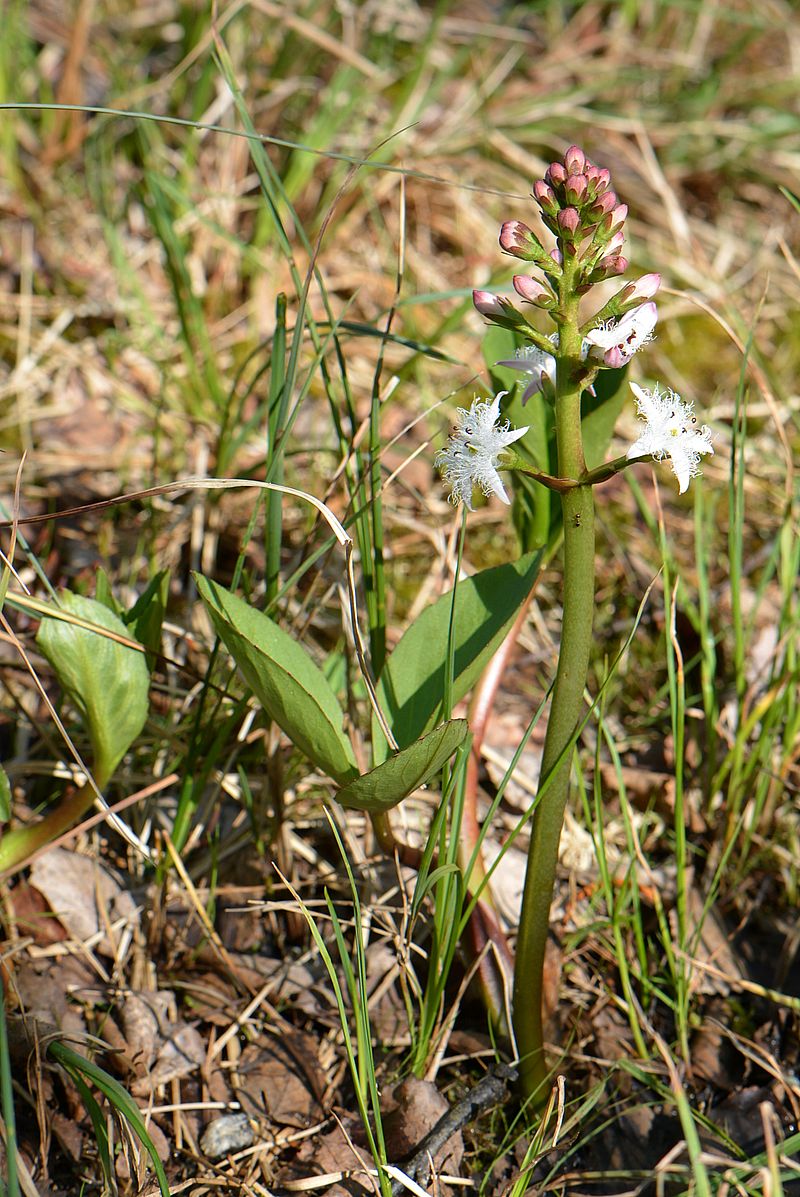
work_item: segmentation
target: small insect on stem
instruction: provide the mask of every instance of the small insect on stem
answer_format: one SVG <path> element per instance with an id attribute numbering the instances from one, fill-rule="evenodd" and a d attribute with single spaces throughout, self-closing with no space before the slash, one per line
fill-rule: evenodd
<path id="1" fill-rule="evenodd" d="M 581 527 L 582 518 L 581 513 L 575 513 L 573 516 L 573 523 L 575 527 Z"/>

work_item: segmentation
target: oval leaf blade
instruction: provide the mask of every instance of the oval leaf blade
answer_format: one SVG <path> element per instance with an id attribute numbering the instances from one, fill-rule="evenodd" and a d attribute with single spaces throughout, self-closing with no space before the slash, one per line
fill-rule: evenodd
<path id="1" fill-rule="evenodd" d="M 375 768 L 351 782 L 336 793 L 335 798 L 342 806 L 373 812 L 381 812 L 393 807 L 434 776 L 468 736 L 469 730 L 466 720 L 454 720 L 446 723 Z"/>
<path id="2" fill-rule="evenodd" d="M 449 627 L 453 592 L 448 592 L 421 613 L 403 635 L 389 658 L 378 683 L 378 696 L 399 745 L 403 747 L 413 743 L 441 718 Z M 509 629 L 537 576 L 542 553 L 525 554 L 519 561 L 485 570 L 459 582 L 455 603 L 455 639 L 453 701 L 458 702 L 475 683 L 492 655 Z M 373 740 L 377 754 L 385 743 L 378 729 L 374 731 Z"/>
<path id="3" fill-rule="evenodd" d="M 149 675 L 144 654 L 104 635 L 54 617 L 42 617 L 36 639 L 38 647 L 51 665 L 62 688 L 79 709 L 85 721 L 93 749 L 93 769 L 98 786 L 106 783 L 124 754 L 142 730 L 148 711 Z M 130 633 L 122 621 L 101 602 L 66 591 L 59 596 L 60 609 L 127 639 L 131 639 Z"/>
<path id="4" fill-rule="evenodd" d="M 338 782 L 347 782 L 358 773 L 351 745 L 343 730 L 343 714 L 335 694 L 321 671 L 302 647 L 265 614 L 209 579 L 195 575 L 199 593 L 216 631 L 233 658 L 242 676 L 266 712 L 309 759 Z"/>

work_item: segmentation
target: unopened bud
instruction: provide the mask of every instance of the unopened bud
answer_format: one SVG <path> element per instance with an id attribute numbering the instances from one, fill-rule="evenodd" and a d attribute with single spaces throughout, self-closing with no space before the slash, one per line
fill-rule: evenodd
<path id="1" fill-rule="evenodd" d="M 558 214 L 557 219 L 558 226 L 566 238 L 572 240 L 580 225 L 580 217 L 576 208 L 572 207 L 563 208 Z"/>
<path id="2" fill-rule="evenodd" d="M 618 229 L 606 244 L 603 249 L 604 256 L 610 256 L 619 253 L 624 244 L 625 238 L 622 230 Z"/>
<path id="3" fill-rule="evenodd" d="M 506 252 L 525 261 L 538 261 L 545 256 L 545 250 L 531 229 L 522 222 L 514 220 L 504 222 L 501 228 L 499 239 L 500 246 Z"/>
<path id="4" fill-rule="evenodd" d="M 587 181 L 584 175 L 578 174 L 572 174 L 567 179 L 565 185 L 565 192 L 568 203 L 575 205 L 581 204 L 587 194 Z"/>
<path id="5" fill-rule="evenodd" d="M 590 211 L 590 216 L 594 219 L 601 220 L 611 212 L 617 203 L 617 195 L 612 191 L 606 191 L 598 196 Z"/>
<path id="6" fill-rule="evenodd" d="M 512 281 L 515 291 L 525 301 L 542 308 L 549 308 L 555 305 L 556 300 L 552 293 L 535 279 L 525 275 L 518 275 L 513 277 Z"/>
<path id="7" fill-rule="evenodd" d="M 503 306 L 499 298 L 492 293 L 481 290 L 473 290 L 473 304 L 478 313 L 489 318 L 496 317 L 505 317 L 505 312 Z"/>
<path id="8" fill-rule="evenodd" d="M 626 219 L 628 214 L 628 206 L 624 204 L 617 204 L 615 208 L 610 212 L 604 223 L 604 227 L 606 231 L 612 231 L 620 227 Z"/>
<path id="9" fill-rule="evenodd" d="M 650 300 L 658 291 L 661 281 L 661 276 L 657 273 L 650 273 L 623 288 L 615 297 L 619 302 L 628 305 L 637 305 L 643 301 Z"/>
<path id="10" fill-rule="evenodd" d="M 599 195 L 605 193 L 610 186 L 611 180 L 611 172 L 607 169 L 603 168 L 599 170 L 597 177 L 597 194 Z"/>
<path id="11" fill-rule="evenodd" d="M 557 186 L 564 183 L 567 177 L 567 172 L 561 162 L 552 162 L 545 173 L 545 181 Z"/>
<path id="12" fill-rule="evenodd" d="M 582 175 L 586 165 L 586 158 L 584 153 L 579 147 L 572 145 L 566 152 L 564 156 L 564 167 L 569 175 Z"/>
<path id="13" fill-rule="evenodd" d="M 593 283 L 608 278 L 614 277 L 625 272 L 629 264 L 627 259 L 620 255 L 616 254 L 607 256 L 602 259 L 591 273 L 589 281 Z"/>
<path id="14" fill-rule="evenodd" d="M 555 194 L 550 186 L 543 180 L 537 180 L 534 184 L 532 189 L 533 195 L 546 215 L 555 215 L 559 207 Z"/>

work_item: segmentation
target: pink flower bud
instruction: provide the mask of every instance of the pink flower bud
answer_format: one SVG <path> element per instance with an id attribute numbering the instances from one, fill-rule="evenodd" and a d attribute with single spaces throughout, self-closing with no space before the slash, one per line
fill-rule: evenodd
<path id="1" fill-rule="evenodd" d="M 561 252 L 558 247 L 554 247 L 550 252 L 550 256 L 556 264 L 560 266 L 563 265 L 563 256 Z"/>
<path id="2" fill-rule="evenodd" d="M 617 195 L 612 191 L 607 191 L 600 195 L 592 206 L 590 214 L 594 218 L 600 220 L 612 211 L 617 202 Z"/>
<path id="3" fill-rule="evenodd" d="M 546 214 L 553 215 L 558 211 L 558 202 L 552 188 L 543 180 L 537 180 L 534 184 L 532 189 L 533 195 L 542 209 Z"/>
<path id="4" fill-rule="evenodd" d="M 607 226 L 607 231 L 611 231 L 621 226 L 627 217 L 628 211 L 628 206 L 624 204 L 617 204 L 606 219 L 609 222 Z M 605 193 L 609 195 L 614 193 Z"/>
<path id="5" fill-rule="evenodd" d="M 624 273 L 627 269 L 629 264 L 627 259 L 619 255 L 610 255 L 603 258 L 598 264 L 591 274 L 591 281 L 595 282 Z"/>
<path id="6" fill-rule="evenodd" d="M 582 175 L 586 165 L 586 158 L 584 153 L 579 147 L 572 145 L 566 152 L 564 156 L 564 167 L 569 175 Z"/>
<path id="7" fill-rule="evenodd" d="M 551 292 L 536 280 L 527 275 L 516 275 L 512 280 L 515 291 L 525 301 L 541 307 L 551 307 L 556 302 Z"/>
<path id="8" fill-rule="evenodd" d="M 609 170 L 604 168 L 599 170 L 597 178 L 597 193 L 601 194 L 607 191 L 610 186 L 611 180 L 611 175 Z"/>
<path id="9" fill-rule="evenodd" d="M 544 249 L 531 229 L 522 222 L 514 220 L 504 222 L 501 228 L 499 242 L 502 249 L 513 256 L 529 261 L 538 261 L 544 256 Z"/>
<path id="10" fill-rule="evenodd" d="M 604 256 L 610 256 L 614 254 L 618 254 L 624 244 L 625 239 L 624 234 L 621 229 L 618 229 L 603 248 Z"/>
<path id="11" fill-rule="evenodd" d="M 562 164 L 558 162 L 553 162 L 548 168 L 545 174 L 545 181 L 557 186 L 565 182 L 567 176 L 567 172 Z"/>
<path id="12" fill-rule="evenodd" d="M 650 299 L 657 293 L 661 282 L 661 276 L 657 273 L 653 273 L 643 276 L 634 282 L 629 284 L 618 293 L 617 298 L 625 304 L 637 304 Z"/>
<path id="13" fill-rule="evenodd" d="M 498 297 L 492 293 L 481 290 L 473 290 L 473 303 L 478 313 L 488 318 L 497 317 L 503 317 L 505 314 L 502 304 Z"/>
<path id="14" fill-rule="evenodd" d="M 563 208 L 558 214 L 557 221 L 560 229 L 566 237 L 573 237 L 580 225 L 580 217 L 576 208 L 572 207 Z"/>
<path id="15" fill-rule="evenodd" d="M 568 177 L 565 184 L 565 190 L 567 201 L 571 204 L 576 205 L 582 202 L 586 195 L 587 189 L 587 180 L 583 175 L 573 174 Z"/>

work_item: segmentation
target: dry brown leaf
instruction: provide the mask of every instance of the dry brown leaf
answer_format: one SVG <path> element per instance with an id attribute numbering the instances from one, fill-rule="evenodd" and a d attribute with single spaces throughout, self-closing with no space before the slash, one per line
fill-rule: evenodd
<path id="1" fill-rule="evenodd" d="M 325 1075 L 318 1062 L 319 1043 L 312 1037 L 300 1031 L 283 1031 L 280 1038 L 266 1035 L 244 1048 L 238 1064 L 239 1084 L 234 1087 L 236 1095 L 246 1113 L 256 1116 L 267 1114 L 274 1123 L 302 1129 L 323 1117 L 320 1099 L 325 1089 Z"/>
<path id="2" fill-rule="evenodd" d="M 51 908 L 72 938 L 83 941 L 102 933 L 95 947 L 101 954 L 114 956 L 114 948 L 105 932 L 108 925 L 121 918 L 129 925 L 138 924 L 138 909 L 130 893 L 126 890 L 120 877 L 108 867 L 92 859 L 61 848 L 54 848 L 35 860 L 31 868 L 31 884 L 45 897 Z"/>
<path id="3" fill-rule="evenodd" d="M 325 1189 L 326 1197 L 374 1197 L 376 1190 L 374 1182 L 363 1169 L 374 1167 L 374 1163 L 364 1143 L 363 1130 L 358 1119 L 343 1113 L 330 1131 L 303 1143 L 296 1159 L 287 1170 L 287 1176 L 280 1179 L 303 1179 L 341 1173 L 345 1174 L 341 1182 L 335 1182 Z"/>
<path id="4" fill-rule="evenodd" d="M 396 1088 L 393 1096 L 397 1105 L 385 1118 L 384 1125 L 388 1158 L 394 1162 L 399 1162 L 411 1155 L 440 1119 L 450 1108 L 448 1101 L 433 1083 L 411 1076 L 402 1081 Z M 435 1171 L 458 1174 L 464 1151 L 462 1136 L 460 1130 L 450 1137 L 434 1158 Z"/>
<path id="5" fill-rule="evenodd" d="M 169 1032 L 170 1020 L 174 1021 L 176 1017 L 175 998 L 171 991 L 160 991 L 153 993 L 129 992 L 122 1002 L 122 1024 L 127 1044 L 127 1054 L 137 1076 L 142 1077 L 148 1073 L 156 1056 L 159 1043 Z"/>
<path id="6" fill-rule="evenodd" d="M 30 936 L 38 946 L 46 947 L 69 938 L 66 930 L 50 908 L 44 895 L 24 879 L 11 890 L 10 899 L 17 931 L 22 936 Z"/>
<path id="7" fill-rule="evenodd" d="M 134 1082 L 131 1088 L 132 1093 L 138 1097 L 148 1096 L 159 1086 L 190 1075 L 199 1068 L 206 1058 L 206 1044 L 194 1027 L 184 1024 L 175 1028 L 168 1039 L 163 1042 L 157 1054 L 153 1068 L 148 1075 Z"/>

